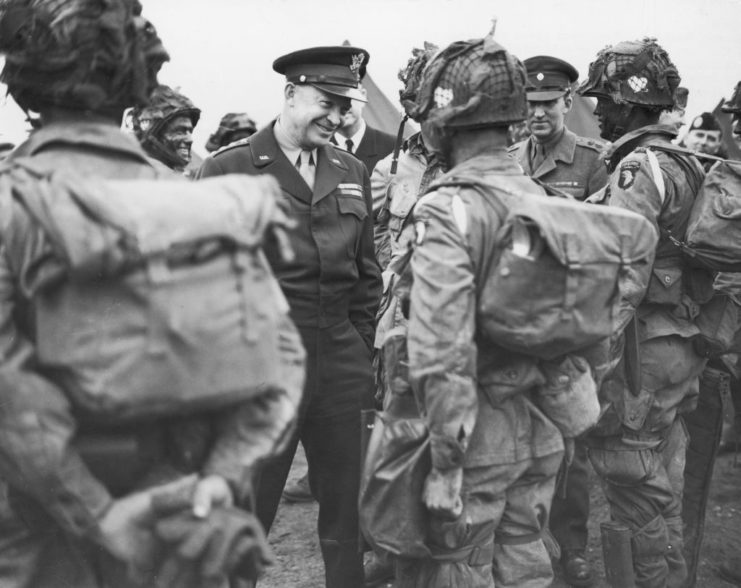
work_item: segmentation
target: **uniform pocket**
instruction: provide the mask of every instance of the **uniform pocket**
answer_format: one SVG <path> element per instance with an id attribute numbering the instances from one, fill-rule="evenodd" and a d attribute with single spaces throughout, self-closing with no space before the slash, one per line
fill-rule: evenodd
<path id="1" fill-rule="evenodd" d="M 653 268 L 647 293 L 645 298 L 645 302 L 649 303 L 673 305 L 679 305 L 682 300 L 682 276 L 683 270 L 680 268 Z"/>
<path id="2" fill-rule="evenodd" d="M 365 220 L 368 216 L 368 212 L 365 201 L 361 198 L 344 195 L 337 199 L 340 216 L 340 227 L 346 242 L 349 256 L 354 257 L 358 250 L 363 224 Z"/>
<path id="3" fill-rule="evenodd" d="M 619 451 L 594 448 L 589 448 L 589 458 L 595 471 L 600 478 L 615 486 L 634 487 L 642 484 L 651 477 L 655 467 L 654 460 L 654 452 L 648 449 Z"/>

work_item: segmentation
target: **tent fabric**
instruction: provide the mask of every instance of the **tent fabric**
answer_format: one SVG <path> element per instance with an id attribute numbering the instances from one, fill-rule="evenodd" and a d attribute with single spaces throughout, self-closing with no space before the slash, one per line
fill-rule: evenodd
<path id="1" fill-rule="evenodd" d="M 600 139 L 600 130 L 598 122 L 593 113 L 595 106 L 594 100 L 591 98 L 573 94 L 573 104 L 571 109 L 567 114 L 565 118 L 565 123 L 566 127 L 579 136 L 595 139 Z"/>

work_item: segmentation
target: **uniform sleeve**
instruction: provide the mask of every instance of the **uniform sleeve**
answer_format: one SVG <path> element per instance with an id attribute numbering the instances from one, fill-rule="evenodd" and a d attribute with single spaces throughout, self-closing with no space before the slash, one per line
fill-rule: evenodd
<path id="1" fill-rule="evenodd" d="M 390 196 L 389 188 L 393 177 L 390 173 L 391 157 L 387 157 L 377 164 L 371 176 L 371 191 L 373 203 L 374 236 L 376 256 L 382 267 L 386 267 L 390 257 L 388 200 Z"/>
<path id="2" fill-rule="evenodd" d="M 305 354 L 298 331 L 287 316 L 280 327 L 279 340 L 284 377 L 282 388 L 270 390 L 222 416 L 217 424 L 218 435 L 205 468 L 205 474 L 217 474 L 228 480 L 235 489 L 242 489 L 244 480 L 260 462 L 283 451 L 293 431 L 303 390 L 305 367 Z"/>
<path id="3" fill-rule="evenodd" d="M 5 251 L 0 256 L 0 348 L 2 355 L 0 366 L 0 477 L 20 493 L 33 497 L 57 522 L 69 534 L 80 537 L 92 535 L 98 529 L 98 520 L 108 508 L 112 499 L 105 487 L 91 474 L 72 445 L 76 424 L 66 397 L 60 390 L 31 371 L 33 359 L 33 348 L 17 329 L 14 279 L 6 260 Z"/>
<path id="4" fill-rule="evenodd" d="M 373 348 L 375 329 L 375 316 L 379 303 L 382 290 L 381 271 L 375 253 L 373 230 L 371 189 L 369 177 L 367 171 L 363 170 L 363 183 L 368 215 L 364 221 L 362 229 L 361 240 L 356 259 L 358 271 L 358 279 L 350 294 L 349 318 L 367 345 L 369 349 Z"/>
<path id="5" fill-rule="evenodd" d="M 196 179 L 200 179 L 215 176 L 225 175 L 225 173 L 217 159 L 212 156 L 208 156 L 202 163 L 196 174 Z"/>
<path id="6" fill-rule="evenodd" d="M 622 160 L 610 178 L 610 205 L 620 207 L 641 214 L 651 222 L 658 234 L 659 230 L 659 218 L 662 211 L 664 199 L 660 194 L 645 154 L 641 153 L 632 153 Z M 666 188 L 669 189 L 670 185 L 666 182 Z"/>
<path id="7" fill-rule="evenodd" d="M 412 259 L 413 284 L 411 289 L 410 316 L 408 333 L 409 369 L 411 382 L 426 417 L 430 433 L 433 467 L 443 470 L 462 466 L 464 456 L 478 413 L 478 401 L 476 389 L 476 347 L 474 341 L 475 317 L 475 285 L 474 270 L 465 239 L 453 216 L 450 198 L 439 192 L 424 197 L 417 206 L 414 217 L 417 230 L 417 243 Z"/>

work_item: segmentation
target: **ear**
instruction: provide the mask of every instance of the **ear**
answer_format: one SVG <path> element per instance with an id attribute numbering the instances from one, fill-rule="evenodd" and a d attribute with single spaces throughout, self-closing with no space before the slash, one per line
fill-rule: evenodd
<path id="1" fill-rule="evenodd" d="M 563 112 L 564 114 L 568 113 L 571 109 L 573 105 L 573 97 L 571 93 L 569 93 L 563 97 Z"/>
<path id="2" fill-rule="evenodd" d="M 295 97 L 296 91 L 296 86 L 293 82 L 288 82 L 284 89 L 284 97 L 287 103 L 291 103 Z"/>

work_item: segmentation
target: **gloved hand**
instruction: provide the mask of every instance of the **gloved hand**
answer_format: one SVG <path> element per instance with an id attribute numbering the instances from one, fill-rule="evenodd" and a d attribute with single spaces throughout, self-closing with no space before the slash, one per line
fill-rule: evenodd
<path id="1" fill-rule="evenodd" d="M 155 526 L 156 536 L 171 547 L 172 551 L 158 573 L 157 586 L 163 588 L 180 588 L 184 586 L 204 587 L 217 586 L 233 574 L 246 579 L 255 579 L 274 559 L 259 521 L 252 514 L 237 508 L 217 506 L 204 518 L 196 518 L 190 510 L 182 510 L 159 519 Z"/>
<path id="2" fill-rule="evenodd" d="M 455 520 L 462 514 L 463 506 L 461 495 L 463 468 L 454 468 L 446 470 L 439 470 L 433 467 L 425 482 L 423 492 L 423 500 L 428 510 L 434 515 L 446 520 Z"/>

